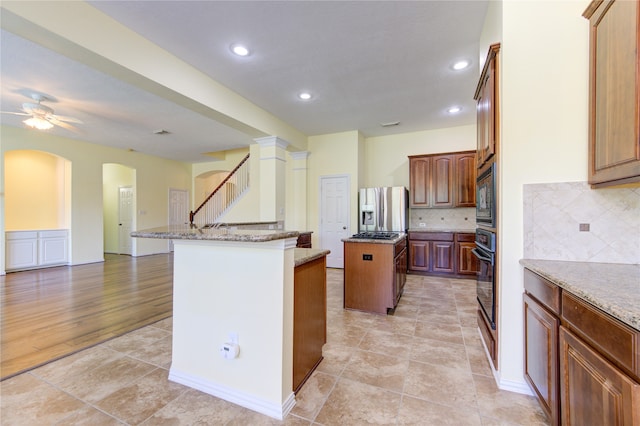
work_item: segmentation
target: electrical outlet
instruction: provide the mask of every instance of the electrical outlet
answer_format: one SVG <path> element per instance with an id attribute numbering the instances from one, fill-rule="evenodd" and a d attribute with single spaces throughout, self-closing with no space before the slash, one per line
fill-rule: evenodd
<path id="1" fill-rule="evenodd" d="M 230 332 L 228 335 L 229 342 L 237 345 L 239 343 L 238 340 L 238 333 L 234 332 Z"/>
<path id="2" fill-rule="evenodd" d="M 426 223 L 422 222 L 420 222 L 419 225 L 419 227 L 424 228 L 426 227 Z"/>

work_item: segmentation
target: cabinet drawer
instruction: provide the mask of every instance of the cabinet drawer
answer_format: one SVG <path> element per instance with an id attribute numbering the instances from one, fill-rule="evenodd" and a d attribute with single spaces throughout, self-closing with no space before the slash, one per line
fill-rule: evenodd
<path id="1" fill-rule="evenodd" d="M 455 236 L 457 242 L 475 242 L 475 233 L 456 233 Z"/>
<path id="2" fill-rule="evenodd" d="M 627 371 L 635 375 L 636 379 L 640 378 L 639 357 L 640 359 L 639 332 L 565 291 L 562 295 L 562 319 L 568 326 L 596 348 Z"/>
<path id="3" fill-rule="evenodd" d="M 439 241 L 454 241 L 454 234 L 450 232 L 409 232 L 409 240 L 418 240 Z"/>
<path id="4" fill-rule="evenodd" d="M 537 300 L 551 311 L 557 315 L 560 315 L 561 293 L 560 288 L 556 285 L 525 268 L 524 273 L 524 287 L 526 292 Z"/>

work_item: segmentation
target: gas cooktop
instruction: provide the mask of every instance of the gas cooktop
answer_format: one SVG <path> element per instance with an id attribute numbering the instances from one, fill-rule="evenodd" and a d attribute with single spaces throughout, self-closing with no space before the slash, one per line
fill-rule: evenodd
<path id="1" fill-rule="evenodd" d="M 353 235 L 351 238 L 358 239 L 371 239 L 390 240 L 398 237 L 400 235 L 394 232 L 372 231 L 368 231 L 366 232 L 361 232 Z"/>

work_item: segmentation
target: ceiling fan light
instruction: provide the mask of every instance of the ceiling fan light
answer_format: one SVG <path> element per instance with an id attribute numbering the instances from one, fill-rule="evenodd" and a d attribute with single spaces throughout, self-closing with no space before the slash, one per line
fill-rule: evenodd
<path id="1" fill-rule="evenodd" d="M 54 126 L 50 122 L 44 119 L 37 117 L 32 117 L 28 119 L 23 121 L 27 126 L 34 128 L 38 130 L 47 130 L 52 128 Z"/>

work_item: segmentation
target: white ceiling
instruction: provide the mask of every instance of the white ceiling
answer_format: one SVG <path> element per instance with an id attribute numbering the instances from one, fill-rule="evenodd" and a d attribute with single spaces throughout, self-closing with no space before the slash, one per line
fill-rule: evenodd
<path id="1" fill-rule="evenodd" d="M 358 129 L 367 137 L 471 124 L 475 122 L 475 105 L 473 97 L 479 73 L 478 44 L 488 1 L 101 1 L 88 2 L 95 7 L 303 133 L 310 136 Z M 4 30 L 1 36 L 1 75 L 0 110 L 17 112 L 33 91 L 45 93 L 58 100 L 49 104 L 57 114 L 82 119 L 75 132 L 55 127 L 49 133 L 190 162 L 212 160 L 200 154 L 248 146 L 253 137 L 68 58 Z M 245 42 L 253 53 L 248 58 L 238 58 L 230 54 L 229 47 L 234 42 Z M 1 124 L 23 127 L 23 117 L 0 113 Z M 455 73 L 450 66 L 459 59 L 471 60 L 471 68 Z M 313 93 L 312 100 L 305 102 L 296 99 L 302 89 Z M 445 111 L 452 105 L 462 106 L 462 112 L 454 117 Z M 379 123 L 401 121 L 399 126 L 384 128 Z M 153 135 L 157 129 L 168 129 L 169 135 Z"/>

